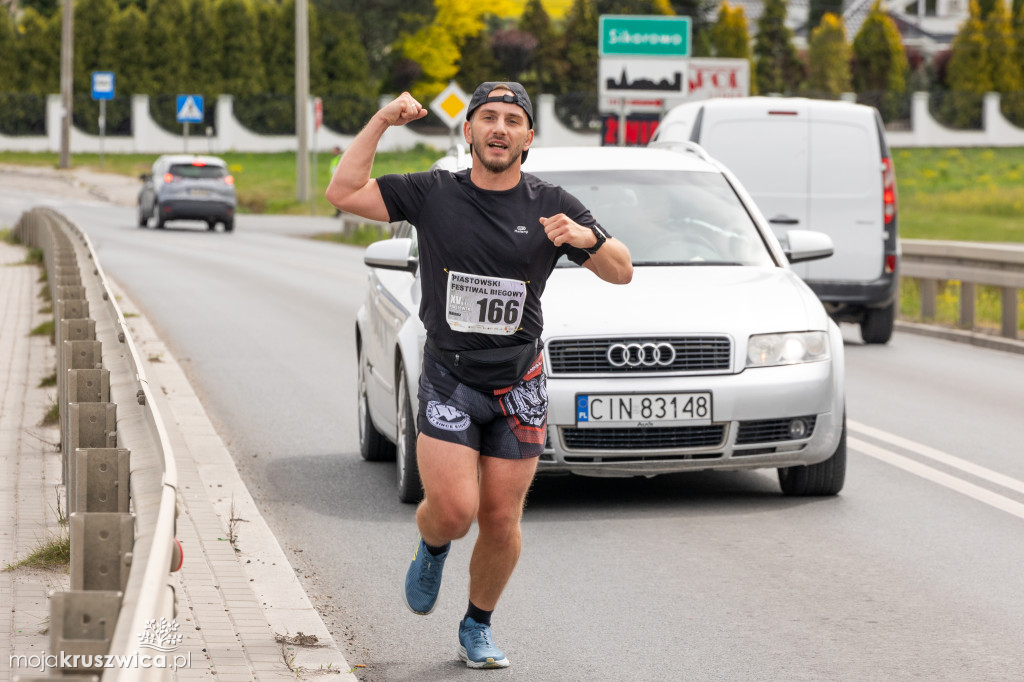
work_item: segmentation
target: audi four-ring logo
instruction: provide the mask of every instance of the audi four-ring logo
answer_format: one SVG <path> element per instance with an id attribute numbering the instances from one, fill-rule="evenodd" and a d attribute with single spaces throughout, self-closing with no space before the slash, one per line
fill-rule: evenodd
<path id="1" fill-rule="evenodd" d="M 676 358 L 676 351 L 670 343 L 664 342 L 658 343 L 648 342 L 646 343 L 616 343 L 609 346 L 606 355 L 608 362 L 615 367 L 638 367 L 671 366 Z"/>

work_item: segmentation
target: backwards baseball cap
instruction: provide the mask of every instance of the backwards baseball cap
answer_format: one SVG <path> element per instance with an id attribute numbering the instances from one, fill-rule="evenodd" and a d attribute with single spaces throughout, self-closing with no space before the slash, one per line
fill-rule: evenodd
<path id="1" fill-rule="evenodd" d="M 474 111 L 480 106 L 488 102 L 502 102 L 515 104 L 521 107 L 527 115 L 530 127 L 532 130 L 534 122 L 532 103 L 523 86 L 517 82 L 485 82 L 477 87 L 470 101 L 466 115 L 466 120 L 470 119 Z M 505 92 L 490 94 L 497 88 L 504 88 Z"/>

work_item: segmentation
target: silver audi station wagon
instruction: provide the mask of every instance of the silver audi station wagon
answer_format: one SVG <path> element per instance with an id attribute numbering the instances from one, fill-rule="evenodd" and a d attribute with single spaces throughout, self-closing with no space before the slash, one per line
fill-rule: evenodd
<path id="1" fill-rule="evenodd" d="M 696 144 L 669 150 L 634 148 L 533 148 L 523 169 L 576 195 L 612 235 L 629 246 L 634 266 L 633 282 L 622 287 L 606 283 L 564 258 L 550 278 L 542 299 L 545 323 L 543 343 L 549 405 L 547 448 L 539 461 L 539 472 L 567 472 L 587 476 L 628 477 L 713 469 L 775 468 L 786 495 L 835 495 L 845 479 L 846 451 L 843 338 L 810 288 L 790 269 L 790 263 L 830 257 L 832 240 L 821 233 L 793 230 L 778 238 L 735 177 Z M 392 238 L 368 246 L 363 260 L 369 266 L 367 296 L 356 317 L 360 451 L 368 461 L 396 457 L 399 498 L 410 503 L 421 496 L 415 457 L 416 392 L 425 333 L 418 316 L 420 290 L 415 226 L 402 222 Z M 436 165 L 454 171 L 467 167 L 471 158 L 463 152 L 442 158 Z"/>

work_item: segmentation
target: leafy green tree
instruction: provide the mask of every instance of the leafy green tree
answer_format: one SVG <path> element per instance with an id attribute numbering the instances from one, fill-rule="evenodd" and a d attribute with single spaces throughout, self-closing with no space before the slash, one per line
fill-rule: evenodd
<path id="1" fill-rule="evenodd" d="M 787 5 L 785 0 L 766 0 L 763 12 L 757 23 L 758 29 L 754 47 L 755 69 L 755 79 L 758 91 L 765 94 L 774 93 L 788 94 L 796 90 L 803 77 L 803 66 L 799 59 L 794 45 L 792 32 L 785 24 Z"/>
<path id="2" fill-rule="evenodd" d="M 48 18 L 53 16 L 62 6 L 61 0 L 21 0 L 19 4 L 22 10 L 33 9 L 44 17 Z"/>
<path id="3" fill-rule="evenodd" d="M 201 94 L 208 100 L 228 91 L 223 84 L 223 75 L 220 68 L 221 56 L 221 46 L 219 42 L 218 9 L 218 0 L 183 0 L 189 3 L 190 17 L 188 24 L 190 28 L 187 38 L 187 65 L 180 77 L 177 93 L 192 93 Z"/>
<path id="4" fill-rule="evenodd" d="M 1017 59 L 1017 42 L 1008 8 L 1002 1 L 992 8 L 984 23 L 984 29 L 988 46 L 988 61 L 992 86 L 995 92 L 1008 93 L 1024 90 L 1024 79 L 1022 75 L 1021 64 Z"/>
<path id="5" fill-rule="evenodd" d="M 182 94 L 193 89 L 187 88 L 193 56 L 206 53 L 208 43 L 193 42 L 196 38 L 190 0 L 160 0 L 148 4 L 146 16 L 146 28 L 144 40 L 148 55 L 147 63 L 150 81 L 144 92 L 151 95 L 167 95 Z"/>
<path id="6" fill-rule="evenodd" d="M 116 78 L 116 92 L 118 97 L 145 92 L 150 77 L 147 61 L 148 46 L 138 37 L 145 34 L 145 17 L 140 9 L 135 5 L 131 5 L 119 12 L 112 27 L 111 37 Z"/>
<path id="7" fill-rule="evenodd" d="M 850 64 L 852 52 L 847 40 L 844 25 L 840 17 L 831 13 L 825 13 L 818 26 L 812 31 L 809 47 L 807 90 L 812 93 L 825 94 L 833 98 L 851 90 L 851 75 Z"/>
<path id="8" fill-rule="evenodd" d="M 990 16 L 992 12 L 997 6 L 1004 5 L 1005 0 L 978 0 L 979 17 L 984 21 Z"/>
<path id="9" fill-rule="evenodd" d="M 595 4 L 599 15 L 613 14 L 622 15 L 671 15 L 676 14 L 669 0 L 596 0 Z"/>
<path id="10" fill-rule="evenodd" d="M 716 21 L 709 30 L 713 56 L 727 58 L 744 58 L 749 60 L 751 56 L 750 41 L 744 9 L 742 5 L 730 6 L 728 2 L 723 2 L 719 9 Z"/>
<path id="11" fill-rule="evenodd" d="M 22 14 L 18 27 L 17 48 L 15 62 L 15 80 L 14 87 L 16 91 L 32 94 L 45 95 L 59 92 L 61 25 L 59 13 L 48 18 L 29 6 Z"/>
<path id="12" fill-rule="evenodd" d="M 11 92 L 14 88 L 15 71 L 13 67 L 16 57 L 15 37 L 16 33 L 14 20 L 10 12 L 5 7 L 0 7 L 0 64 L 9 65 L 8 68 L 0 68 L 0 93 Z"/>
<path id="13" fill-rule="evenodd" d="M 414 33 L 432 21 L 437 12 L 433 0 L 374 0 L 370 2 L 363 0 L 317 0 L 318 9 L 327 14 L 338 12 L 354 17 L 358 22 L 358 31 L 369 58 L 372 75 L 376 80 L 391 75 L 397 61 L 405 57 L 393 49 L 398 36 Z"/>
<path id="14" fill-rule="evenodd" d="M 117 16 L 118 10 L 116 0 L 76 0 L 74 10 L 74 91 L 78 93 L 91 93 L 91 73 L 96 70 L 113 70 L 114 62 L 112 44 L 111 18 Z"/>
<path id="15" fill-rule="evenodd" d="M 485 14 L 492 11 L 501 11 L 500 5 L 484 6 L 476 0 L 435 0 L 437 14 L 432 22 L 415 33 L 399 39 L 398 45 L 404 55 L 419 64 L 423 74 L 419 81 L 413 86 L 411 93 L 421 101 L 429 101 L 448 84 L 458 71 L 461 48 L 466 39 L 477 34 L 485 27 L 484 18 Z"/>

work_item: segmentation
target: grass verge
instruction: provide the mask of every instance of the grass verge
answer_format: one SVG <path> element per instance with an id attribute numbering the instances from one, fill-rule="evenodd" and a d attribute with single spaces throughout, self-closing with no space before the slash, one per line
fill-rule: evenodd
<path id="1" fill-rule="evenodd" d="M 70 567 L 70 530 L 65 526 L 55 533 L 47 536 L 29 555 L 18 561 L 7 565 L 4 571 L 12 571 L 22 568 L 32 568 L 53 569 Z"/>

